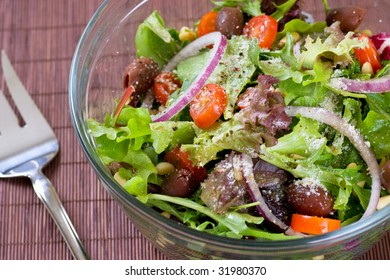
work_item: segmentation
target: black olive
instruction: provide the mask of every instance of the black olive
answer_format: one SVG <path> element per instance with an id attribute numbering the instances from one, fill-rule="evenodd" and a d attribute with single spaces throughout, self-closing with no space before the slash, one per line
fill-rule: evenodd
<path id="1" fill-rule="evenodd" d="M 340 22 L 340 28 L 343 32 L 347 32 L 356 30 L 364 18 L 365 14 L 365 9 L 361 7 L 353 6 L 345 6 L 343 7 L 335 8 L 329 10 L 326 19 L 328 26 L 329 26 L 335 22 Z"/>
<path id="2" fill-rule="evenodd" d="M 242 12 L 240 8 L 236 7 L 223 7 L 219 12 L 216 21 L 216 30 L 220 32 L 228 38 L 230 39 L 233 35 L 241 35 L 244 25 L 244 17 Z"/>
<path id="3" fill-rule="evenodd" d="M 130 86 L 134 86 L 134 92 L 132 96 L 132 100 L 131 105 L 133 106 L 137 103 L 141 96 L 143 96 L 153 85 L 154 78 L 159 74 L 159 68 L 158 64 L 149 58 L 143 57 L 134 60 L 127 66 L 123 80 L 123 88 L 126 89 Z"/>
<path id="4" fill-rule="evenodd" d="M 188 197 L 193 194 L 197 187 L 194 180 L 194 174 L 189 171 L 185 169 L 179 169 L 169 174 L 162 184 L 161 193 L 165 195 L 183 197 Z"/>
<path id="5" fill-rule="evenodd" d="M 390 190 L 390 160 L 387 160 L 383 166 L 382 165 L 381 172 L 381 182 L 383 186 L 389 190 Z"/>
<path id="6" fill-rule="evenodd" d="M 297 181 L 291 184 L 290 184 L 287 190 L 288 196 L 288 201 L 294 210 L 301 214 L 307 215 L 314 216 L 324 217 L 330 215 L 333 211 L 334 198 L 333 197 L 324 186 L 322 186 L 314 182 L 309 182 Z"/>
<path id="7" fill-rule="evenodd" d="M 150 183 L 148 183 L 147 186 L 147 192 L 149 193 L 153 193 L 157 194 L 161 193 L 161 189 L 160 186 Z"/>

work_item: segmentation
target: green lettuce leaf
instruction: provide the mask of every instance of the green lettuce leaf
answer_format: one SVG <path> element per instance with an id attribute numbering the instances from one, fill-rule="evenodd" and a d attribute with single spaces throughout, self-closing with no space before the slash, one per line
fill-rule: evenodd
<path id="1" fill-rule="evenodd" d="M 278 32 L 276 40 L 278 41 L 289 33 L 296 32 L 302 35 L 303 34 L 307 34 L 318 33 L 323 32 L 325 27 L 327 26 L 326 22 L 319 22 L 309 23 L 304 21 L 300 19 L 293 19 L 285 24 L 283 30 L 280 32 Z"/>
<path id="2" fill-rule="evenodd" d="M 224 7 L 240 7 L 242 11 L 252 16 L 257 16 L 263 13 L 260 11 L 261 5 L 261 1 L 263 0 L 227 0 L 221 1 L 211 0 L 211 4 L 212 3 L 216 6 L 218 10 Z"/>
<path id="3" fill-rule="evenodd" d="M 145 196 L 147 204 L 160 208 L 173 215 L 195 230 L 216 234 L 217 235 L 240 239 L 246 236 L 251 236 L 257 238 L 272 240 L 284 240 L 293 239 L 298 237 L 287 236 L 282 233 L 270 233 L 255 227 L 263 222 L 264 218 L 234 211 L 228 212 L 222 215 L 216 213 L 197 202 L 190 199 L 156 194 L 150 194 Z M 202 217 L 212 218 L 202 223 Z M 181 206 L 183 210 L 179 211 L 177 206 Z M 172 207 L 173 204 L 177 207 Z"/>
<path id="4" fill-rule="evenodd" d="M 275 12 L 273 12 L 271 16 L 277 20 L 278 21 L 282 19 L 291 9 L 295 4 L 298 1 L 296 0 L 288 0 L 283 3 L 284 4 L 279 5 L 275 5 L 276 9 Z"/>
<path id="5" fill-rule="evenodd" d="M 181 81 L 192 82 L 195 78 L 200 72 L 204 66 L 209 56 L 209 50 L 205 50 L 180 62 L 177 66 L 176 73 L 178 77 Z"/>
<path id="6" fill-rule="evenodd" d="M 91 134 L 95 139 L 96 147 L 99 155 L 105 165 L 109 165 L 113 162 L 129 164 L 130 168 L 126 169 L 120 169 L 120 177 L 127 181 L 124 186 L 127 191 L 135 196 L 144 197 L 147 193 L 147 182 L 160 185 L 162 180 L 157 176 L 157 170 L 155 166 L 158 162 L 158 155 L 172 148 L 177 145 L 185 143 L 192 143 L 195 136 L 194 126 L 194 122 L 177 122 L 173 121 L 152 123 L 149 111 L 145 108 L 134 108 L 126 105 L 121 112 L 117 120 L 119 126 L 113 125 L 113 119 L 108 115 L 104 123 L 100 123 L 91 118 L 88 122 Z"/>
<path id="7" fill-rule="evenodd" d="M 352 194 L 354 189 L 361 188 L 360 184 L 371 181 L 366 174 L 360 165 L 353 168 L 337 168 L 332 166 L 333 160 L 337 156 L 327 144 L 328 140 L 319 130 L 320 126 L 317 122 L 310 119 L 300 118 L 298 124 L 294 126 L 292 132 L 278 139 L 278 144 L 269 148 L 262 144 L 260 157 L 264 160 L 273 164 L 293 174 L 295 178 L 311 178 L 319 181 L 329 189 L 336 199 L 334 207 L 338 212 L 339 217 L 343 219 L 348 212 L 352 208 L 351 204 L 353 200 Z M 369 197 L 369 192 L 360 191 L 359 196 L 360 208 L 366 208 Z"/>
<path id="8" fill-rule="evenodd" d="M 187 144 L 192 143 L 195 136 L 195 126 L 193 122 L 179 122 L 169 121 L 167 122 L 156 122 L 150 124 L 151 130 L 151 138 L 153 142 L 153 146 L 155 151 L 159 154 L 176 146 L 180 144 Z"/>
<path id="9" fill-rule="evenodd" d="M 376 158 L 384 158 L 390 154 L 390 122 L 383 115 L 371 110 L 369 111 L 360 128 L 361 132 L 365 138 L 365 139 L 369 141 L 371 149 L 374 151 Z"/>
<path id="10" fill-rule="evenodd" d="M 301 83 L 304 79 L 307 74 L 301 71 L 297 68 L 298 62 L 296 57 L 293 51 L 294 39 L 291 33 L 288 32 L 286 35 L 286 42 L 284 46 L 281 51 L 277 51 L 269 53 L 270 59 L 261 59 L 254 62 L 261 70 L 264 74 L 272 76 L 277 78 L 282 81 L 286 80 L 291 78 L 295 83 Z"/>
<path id="11" fill-rule="evenodd" d="M 214 126 L 206 130 L 197 129 L 193 144 L 184 144 L 180 147 L 189 152 L 191 160 L 197 165 L 203 166 L 209 162 L 218 159 L 218 153 L 226 149 L 232 149 L 246 153 L 253 154 L 252 148 L 254 145 L 258 145 L 259 135 L 248 133 L 241 121 L 234 118 L 228 121 L 216 123 Z"/>
<path id="12" fill-rule="evenodd" d="M 327 37 L 323 39 L 320 37 L 313 39 L 310 35 L 306 37 L 305 43 L 303 46 L 304 49 L 298 56 L 299 69 L 313 69 L 316 61 L 322 58 L 333 61 L 333 63 L 351 63 L 353 60 L 351 56 L 351 51 L 355 48 L 359 48 L 364 47 L 367 42 L 361 42 L 358 38 L 354 37 L 354 33 L 350 32 L 345 35 L 339 30 L 339 24 L 335 22 L 332 26 L 325 28 L 325 33 Z"/>
<path id="13" fill-rule="evenodd" d="M 309 83 L 306 85 L 303 83 L 297 83 L 292 80 L 294 79 L 290 79 L 279 82 L 278 86 L 280 90 L 285 96 L 285 101 L 286 105 L 302 106 L 315 107 L 322 107 L 333 112 L 340 112 L 342 109 L 342 96 L 335 93 L 329 90 L 324 86 L 320 83 Z"/>
<path id="14" fill-rule="evenodd" d="M 180 48 L 180 42 L 174 39 L 177 37 L 171 35 L 172 31 L 167 28 L 164 21 L 157 11 L 154 11 L 150 16 L 146 18 L 144 22 L 139 25 L 135 37 L 135 44 L 137 51 L 137 57 L 147 57 L 151 58 L 158 63 L 161 69 L 177 52 Z"/>

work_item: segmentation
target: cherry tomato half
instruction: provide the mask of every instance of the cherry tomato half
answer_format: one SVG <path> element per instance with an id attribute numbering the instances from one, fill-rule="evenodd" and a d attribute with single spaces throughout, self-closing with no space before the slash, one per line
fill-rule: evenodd
<path id="1" fill-rule="evenodd" d="M 219 118 L 223 113 L 227 106 L 227 97 L 226 92 L 223 87 L 215 84 L 206 84 L 201 90 L 193 99 L 190 104 L 190 114 L 195 124 L 200 128 L 204 129 L 208 128 L 214 124 Z"/>
<path id="2" fill-rule="evenodd" d="M 174 73 L 170 72 L 162 72 L 156 76 L 154 80 L 153 87 L 157 101 L 163 105 L 165 105 L 171 94 L 181 87 L 182 85 L 180 81 Z"/>
<path id="3" fill-rule="evenodd" d="M 258 39 L 258 43 L 260 48 L 265 48 L 269 49 L 272 45 L 275 40 L 277 34 L 278 28 L 278 24 L 276 20 L 272 17 L 268 15 L 263 14 L 252 18 L 248 21 L 244 27 L 243 31 L 243 35 L 245 35 L 249 38 L 254 37 Z"/>
<path id="4" fill-rule="evenodd" d="M 210 11 L 203 15 L 201 18 L 197 28 L 197 32 L 199 37 L 212 32 L 216 31 L 216 21 L 218 14 L 218 12 L 214 11 Z"/>
<path id="5" fill-rule="evenodd" d="M 355 48 L 354 51 L 356 57 L 359 61 L 360 65 L 363 66 L 363 64 L 367 62 L 370 63 L 373 69 L 374 73 L 380 69 L 382 68 L 382 66 L 380 60 L 380 55 L 372 41 L 367 35 L 363 34 L 358 37 L 360 41 L 364 41 L 366 38 L 368 41 L 368 43 L 366 47 L 362 48 Z"/>
<path id="6" fill-rule="evenodd" d="M 297 214 L 293 214 L 291 221 L 291 228 L 296 231 L 309 234 L 320 234 L 325 233 L 339 229 L 341 225 L 341 220 L 320 217 L 312 216 Z"/>

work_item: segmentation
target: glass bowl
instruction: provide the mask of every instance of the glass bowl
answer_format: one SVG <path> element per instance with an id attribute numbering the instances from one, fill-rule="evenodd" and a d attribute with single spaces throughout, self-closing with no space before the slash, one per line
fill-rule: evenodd
<path id="1" fill-rule="evenodd" d="M 167 256 L 174 259 L 213 259 L 217 258 L 236 259 L 310 259 L 314 258 L 337 259 L 347 259 L 356 258 L 371 248 L 390 228 L 390 206 L 385 207 L 368 218 L 333 232 L 308 238 L 284 241 L 244 240 L 229 239 L 196 231 L 163 216 L 156 211 L 146 206 L 128 193 L 115 181 L 100 159 L 95 149 L 93 140 L 89 132 L 87 121 L 90 117 L 100 120 L 114 108 L 114 100 L 122 96 L 122 75 L 131 58 L 135 56 L 134 38 L 137 27 L 152 11 L 158 10 L 165 20 L 168 26 L 179 28 L 183 26 L 190 26 L 212 7 L 209 0 L 186 1 L 182 0 L 145 0 L 141 1 L 115 0 L 104 2 L 94 15 L 85 30 L 76 49 L 71 67 L 69 83 L 71 116 L 76 134 L 82 148 L 104 187 L 120 205 L 139 231 Z M 390 19 L 387 15 L 390 11 L 390 3 L 386 1 L 329 0 L 330 6 L 357 5 L 367 8 L 366 17 L 360 26 L 376 32 L 389 30 Z M 323 5 L 321 0 L 305 0 L 304 10 L 312 15 L 315 19 L 323 20 Z"/>

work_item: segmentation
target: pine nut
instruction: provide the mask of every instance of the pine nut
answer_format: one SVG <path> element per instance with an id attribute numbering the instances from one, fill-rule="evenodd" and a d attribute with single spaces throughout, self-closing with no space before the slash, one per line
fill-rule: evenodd
<path id="1" fill-rule="evenodd" d="M 364 34 L 370 37 L 374 34 L 373 33 L 370 29 L 365 29 L 363 30 L 359 33 Z"/>
<path id="2" fill-rule="evenodd" d="M 171 216 L 171 214 L 167 212 L 163 211 L 165 212 L 161 212 L 161 215 L 169 219 Z"/>
<path id="3" fill-rule="evenodd" d="M 362 188 L 364 187 L 366 182 L 365 181 L 361 181 L 357 183 L 358 186 Z"/>
<path id="4" fill-rule="evenodd" d="M 299 41 L 301 36 L 300 35 L 298 32 L 291 32 L 291 34 L 295 43 Z M 282 47 L 286 44 L 287 38 L 287 36 L 284 36 L 278 43 L 279 46 Z"/>
<path id="5" fill-rule="evenodd" d="M 114 178 L 117 182 L 118 183 L 123 187 L 127 181 L 120 176 L 118 172 L 116 172 L 113 177 L 114 177 Z"/>
<path id="6" fill-rule="evenodd" d="M 192 41 L 196 38 L 196 34 L 193 30 L 185 26 L 180 29 L 179 36 L 180 41 L 184 42 L 187 41 Z"/>
<path id="7" fill-rule="evenodd" d="M 377 210 L 379 210 L 387 206 L 388 205 L 390 205 L 390 195 L 385 195 L 387 196 L 384 196 L 380 198 L 378 203 L 377 206 Z"/>
<path id="8" fill-rule="evenodd" d="M 175 168 L 171 163 L 167 162 L 161 162 L 157 164 L 156 167 L 158 175 L 166 175 L 174 171 L 175 169 Z"/>
<path id="9" fill-rule="evenodd" d="M 363 74 L 368 74 L 373 75 L 374 73 L 372 66 L 369 62 L 365 62 L 362 66 L 362 69 L 361 70 Z"/>

